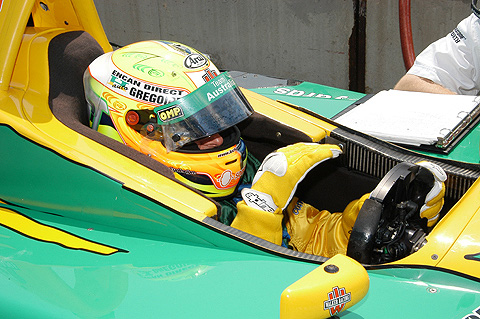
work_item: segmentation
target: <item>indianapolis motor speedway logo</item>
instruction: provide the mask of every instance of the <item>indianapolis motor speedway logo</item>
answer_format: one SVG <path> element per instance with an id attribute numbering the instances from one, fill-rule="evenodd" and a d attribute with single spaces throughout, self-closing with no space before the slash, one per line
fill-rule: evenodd
<path id="1" fill-rule="evenodd" d="M 334 287 L 331 292 L 328 293 L 328 300 L 324 300 L 324 310 L 329 310 L 331 316 L 333 316 L 337 314 L 342 311 L 346 303 L 350 302 L 351 300 L 351 293 L 346 293 L 346 292 L 345 288 L 342 288 Z"/>

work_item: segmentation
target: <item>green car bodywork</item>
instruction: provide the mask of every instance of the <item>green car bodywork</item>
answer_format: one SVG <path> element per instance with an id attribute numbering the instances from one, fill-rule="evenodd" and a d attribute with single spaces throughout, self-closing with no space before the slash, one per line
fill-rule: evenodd
<path id="1" fill-rule="evenodd" d="M 216 221 L 217 203 L 169 177 L 140 154 L 129 154 L 130 149 L 114 151 L 102 143 L 104 136 L 94 139 L 86 126 L 72 128 L 59 120 L 53 113 L 50 82 L 59 80 L 49 74 L 53 64 L 48 55 L 49 46 L 64 35 L 90 34 L 91 38 L 106 51 L 110 49 L 91 0 L 0 0 L 0 167 L 0 318 L 325 318 L 333 308 L 336 318 L 480 318 L 479 241 L 480 205 L 476 197 L 480 187 L 475 166 L 439 160 L 453 182 L 447 185 L 448 211 L 429 235 L 427 244 L 418 251 L 397 262 L 381 265 L 362 265 L 343 255 L 328 258 L 301 253 L 269 243 Z M 331 123 L 275 102 L 281 100 L 330 118 L 365 95 L 304 82 L 287 88 L 313 94 L 309 97 L 274 93 L 278 88 L 253 89 L 270 99 L 265 101 L 248 95 L 272 113 L 286 112 L 292 123 L 300 117 L 303 131 L 262 115 L 261 121 L 277 124 L 271 143 L 287 143 L 290 134 L 314 141 L 304 131 L 311 124 L 345 147 L 345 156 L 351 162 L 338 164 L 341 169 L 377 181 L 397 162 L 408 160 L 414 162 L 425 158 L 351 130 L 338 128 Z M 319 275 L 314 282 L 302 283 L 302 291 L 296 291 L 291 287 L 312 274 Z M 365 167 L 357 168 L 358 161 L 352 149 L 370 159 Z M 335 298 L 334 293 L 358 281 L 358 286 Z M 320 98 L 326 109 L 320 112 L 316 108 Z M 301 295 L 299 302 L 289 303 L 289 297 Z M 330 273 L 331 267 L 341 263 L 338 273 Z M 65 106 L 77 103 L 72 97 Z"/>
<path id="2" fill-rule="evenodd" d="M 11 210 L 48 227 L 54 228 L 83 239 L 119 249 L 107 255 L 93 251 L 63 246 L 61 243 L 33 238 L 6 227 L 0 227 L 0 270 L 1 301 L 0 314 L 2 318 L 217 318 L 279 318 L 279 293 L 298 279 L 318 267 L 317 263 L 289 259 L 265 252 L 218 233 L 182 216 L 177 212 L 154 204 L 140 195 L 123 188 L 122 184 L 86 167 L 80 166 L 20 136 L 7 127 L 0 125 L 1 149 L 18 149 L 14 152 L 2 155 L 2 164 L 24 167 L 24 171 L 12 170 L 3 180 L 16 180 L 15 187 L 27 191 L 29 200 L 24 207 L 0 204 L 0 208 Z M 369 270 L 370 288 L 366 297 L 356 305 L 342 313 L 341 318 L 393 318 L 398 317 L 421 318 L 451 318 L 472 312 L 480 303 L 480 283 L 436 268 L 373 267 Z M 51 184 L 35 184 L 35 173 L 41 174 L 45 169 L 45 162 L 56 168 L 49 171 Z M 10 183 L 1 183 L 0 192 L 7 201 L 17 192 Z M 89 213 L 89 222 L 66 217 Z M 143 212 L 128 219 L 127 212 Z M 118 216 L 113 218 L 106 211 L 115 211 Z M 153 226 L 145 220 L 156 220 Z"/>

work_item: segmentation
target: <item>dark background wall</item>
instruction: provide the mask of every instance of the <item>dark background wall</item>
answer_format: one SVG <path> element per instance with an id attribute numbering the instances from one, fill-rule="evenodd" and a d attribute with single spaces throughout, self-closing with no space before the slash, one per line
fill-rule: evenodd
<path id="1" fill-rule="evenodd" d="M 94 0 L 109 40 L 121 45 L 141 40 L 152 39 L 172 40 L 184 43 L 210 55 L 217 66 L 222 69 L 238 70 L 278 77 L 305 80 L 341 88 L 370 93 L 392 88 L 405 71 L 400 44 L 398 6 L 398 0 L 196 0 Z M 431 42 L 451 32 L 459 21 L 470 14 L 470 0 L 411 0 L 411 15 L 414 45 L 417 54 Z"/>

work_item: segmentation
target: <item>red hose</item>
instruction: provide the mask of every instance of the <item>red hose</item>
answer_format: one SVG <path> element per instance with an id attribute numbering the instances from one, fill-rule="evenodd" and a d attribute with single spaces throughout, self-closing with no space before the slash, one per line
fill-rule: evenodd
<path id="1" fill-rule="evenodd" d="M 411 21 L 410 0 L 399 0 L 399 14 L 400 34 L 402 51 L 404 63 L 406 70 L 409 70 L 412 66 L 414 62 L 415 58 L 415 54 L 414 50 L 412 34 Z"/>

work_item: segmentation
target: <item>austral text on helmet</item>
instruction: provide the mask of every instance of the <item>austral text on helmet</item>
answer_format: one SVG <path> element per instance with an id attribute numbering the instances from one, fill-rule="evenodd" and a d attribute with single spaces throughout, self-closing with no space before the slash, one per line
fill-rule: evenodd
<path id="1" fill-rule="evenodd" d="M 228 91 L 233 87 L 235 87 L 235 82 L 231 79 L 228 80 L 224 79 L 216 80 L 214 79 L 210 81 L 216 88 L 214 91 L 210 92 L 207 93 L 207 98 L 209 102 L 224 93 Z"/>

